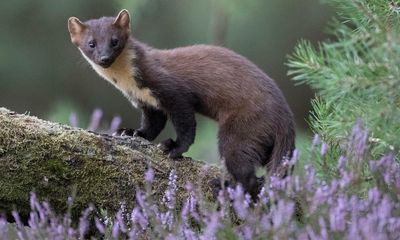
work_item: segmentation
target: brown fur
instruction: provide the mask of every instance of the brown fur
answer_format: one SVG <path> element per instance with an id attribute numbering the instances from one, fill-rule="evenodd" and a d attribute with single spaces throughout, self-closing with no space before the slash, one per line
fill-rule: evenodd
<path id="1" fill-rule="evenodd" d="M 198 45 L 167 50 L 161 50 L 150 47 L 129 36 L 129 14 L 121 12 L 117 18 L 103 18 L 85 22 L 86 33 L 78 37 L 71 31 L 71 38 L 98 73 L 122 91 L 134 103 L 143 110 L 142 127 L 134 133 L 152 141 L 164 127 L 168 117 L 171 119 L 177 133 L 176 141 L 169 139 L 163 142 L 163 148 L 173 157 L 177 157 L 186 152 L 195 139 L 195 111 L 218 121 L 219 126 L 219 150 L 226 163 L 227 169 L 242 186 L 255 197 L 259 186 L 255 173 L 257 167 L 267 166 L 270 172 L 276 171 L 280 166 L 284 157 L 289 156 L 294 148 L 295 133 L 292 114 L 283 95 L 273 80 L 247 59 L 225 48 L 205 45 Z M 112 57 L 112 62 L 109 66 L 101 67 L 98 62 L 103 53 Z M 111 36 L 118 36 L 123 46 L 110 50 L 109 43 Z M 99 43 L 95 50 L 88 47 L 86 43 L 94 39 Z M 124 27 L 116 27 L 115 22 L 123 21 Z M 128 57 L 123 53 L 130 53 Z M 79 43 L 73 40 L 80 39 Z"/>

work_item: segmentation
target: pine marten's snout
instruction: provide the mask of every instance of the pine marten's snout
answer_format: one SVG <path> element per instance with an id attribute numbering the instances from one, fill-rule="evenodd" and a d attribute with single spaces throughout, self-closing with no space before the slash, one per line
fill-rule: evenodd
<path id="1" fill-rule="evenodd" d="M 99 61 L 98 59 L 97 64 L 104 68 L 107 68 L 111 66 L 114 61 L 114 60 L 111 56 L 103 55 L 104 56 L 100 56 Z"/>

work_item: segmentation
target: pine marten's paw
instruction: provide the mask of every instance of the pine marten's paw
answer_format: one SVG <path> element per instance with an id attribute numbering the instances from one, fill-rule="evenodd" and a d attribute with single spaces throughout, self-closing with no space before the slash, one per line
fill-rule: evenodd
<path id="1" fill-rule="evenodd" d="M 220 178 L 215 178 L 210 181 L 211 188 L 212 186 L 213 197 L 216 199 L 218 196 L 220 191 L 230 186 L 230 184 L 229 182 L 225 180 L 222 182 Z"/>
<path id="2" fill-rule="evenodd" d="M 168 139 L 167 139 L 158 144 L 157 147 L 165 153 L 167 153 L 176 146 L 176 145 L 175 141 L 170 138 Z"/>
<path id="3" fill-rule="evenodd" d="M 180 149 L 180 148 L 175 141 L 169 138 L 170 139 L 167 139 L 158 144 L 157 147 L 161 150 L 171 158 L 181 158 L 183 153 L 186 152 Z"/>

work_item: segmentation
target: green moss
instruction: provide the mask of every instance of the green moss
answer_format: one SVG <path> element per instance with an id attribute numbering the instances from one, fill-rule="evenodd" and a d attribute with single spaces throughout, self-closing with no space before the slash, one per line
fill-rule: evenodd
<path id="1" fill-rule="evenodd" d="M 180 161 L 174 161 L 169 159 L 150 143 L 137 139 L 128 140 L 99 136 L 79 129 L 75 129 L 24 115 L 18 115 L 0 108 L 0 165 L 0 177 L 0 210 L 8 212 L 16 208 L 23 214 L 29 212 L 29 193 L 34 190 L 40 199 L 47 199 L 57 212 L 64 212 L 67 207 L 67 199 L 76 189 L 76 197 L 72 215 L 77 215 L 92 202 L 99 209 L 104 209 L 112 214 L 118 210 L 121 202 L 125 202 L 128 208 L 132 207 L 135 197 L 135 190 L 139 187 L 143 187 L 143 181 L 144 173 L 149 166 L 155 169 L 154 199 L 161 199 L 167 186 L 169 172 L 175 167 L 178 177 L 178 187 L 177 200 L 180 204 L 187 196 L 184 187 L 187 181 L 197 184 L 207 198 L 212 198 L 212 192 L 208 181 L 214 178 L 220 174 L 218 168 L 210 166 L 207 170 L 203 169 L 204 165 L 198 162 L 187 159 Z"/>

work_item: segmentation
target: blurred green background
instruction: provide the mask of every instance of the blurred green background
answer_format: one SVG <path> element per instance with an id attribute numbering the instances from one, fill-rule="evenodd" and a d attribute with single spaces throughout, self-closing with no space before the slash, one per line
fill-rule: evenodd
<path id="1" fill-rule="evenodd" d="M 295 86 L 287 75 L 286 56 L 293 51 L 294 46 L 302 37 L 315 42 L 326 38 L 324 31 L 326 24 L 333 16 L 327 5 L 321 5 L 318 0 L 138 0 L 122 0 L 118 1 L 102 0 L 73 0 L 65 1 L 43 0 L 0 1 L 0 107 L 5 107 L 21 113 L 27 112 L 45 119 L 67 123 L 71 112 L 78 113 L 80 126 L 86 128 L 91 112 L 96 108 L 101 108 L 104 112 L 103 124 L 107 124 L 113 116 L 119 115 L 123 118 L 122 126 L 138 128 L 140 120 L 140 111 L 133 108 L 120 92 L 96 75 L 71 43 L 67 29 L 67 18 L 74 15 L 83 20 L 108 15 L 115 15 L 122 8 L 126 8 L 131 12 L 133 33 L 136 38 L 158 48 L 171 48 L 199 43 L 217 44 L 225 46 L 245 56 L 254 62 L 278 83 L 285 95 L 296 117 L 299 136 L 307 135 L 306 119 L 310 108 L 310 98 L 314 95 L 307 86 Z M 196 141 L 187 155 L 214 162 L 218 161 L 216 137 L 217 133 L 217 124 L 199 115 Z M 159 139 L 174 136 L 170 123 Z"/>

